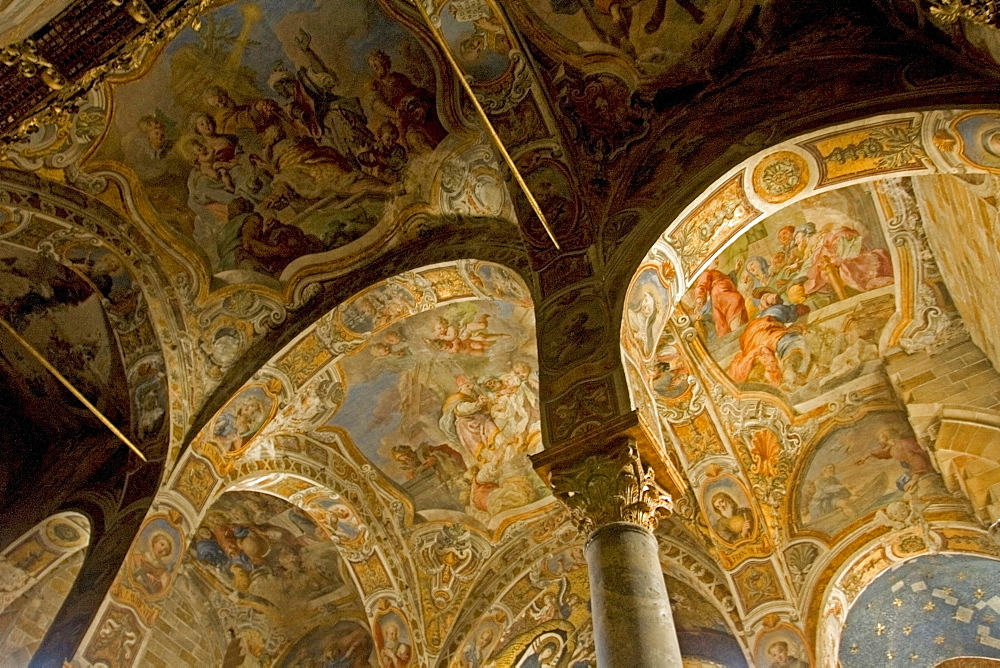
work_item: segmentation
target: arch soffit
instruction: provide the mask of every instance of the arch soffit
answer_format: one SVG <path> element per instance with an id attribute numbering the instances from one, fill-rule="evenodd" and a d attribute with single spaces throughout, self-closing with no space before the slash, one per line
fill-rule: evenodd
<path id="1" fill-rule="evenodd" d="M 138 234 L 113 210 L 86 194 L 40 177 L 0 167 L 0 242 L 40 254 L 67 267 L 85 280 L 101 298 L 122 355 L 131 397 L 133 439 L 161 448 L 178 433 L 169 426 L 183 424 L 185 420 L 180 404 L 169 402 L 168 397 L 183 395 L 184 367 L 173 346 L 162 344 L 177 341 L 183 336 L 183 323 L 168 306 L 171 289 L 159 262 L 153 257 L 148 240 Z M 102 281 L 113 288 L 101 290 Z"/>
<path id="2" fill-rule="evenodd" d="M 832 126 L 777 144 L 734 166 L 695 199 L 673 220 L 647 254 L 646 261 L 656 264 L 669 261 L 677 277 L 678 299 L 708 264 L 757 223 L 780 210 L 820 193 L 883 178 L 935 174 L 961 174 L 997 172 L 997 168 L 983 163 L 980 151 L 970 150 L 960 124 L 962 120 L 974 116 L 1000 118 L 996 109 L 951 109 L 886 114 Z"/>
<path id="3" fill-rule="evenodd" d="M 71 556 L 88 547 L 91 537 L 91 525 L 86 516 L 75 511 L 63 511 L 55 514 L 43 520 L 9 545 L 0 554 L 0 563 L 5 579 L 5 589 L 0 594 L 0 611 L 46 577 L 50 572 Z"/>
<path id="4" fill-rule="evenodd" d="M 639 309 L 644 292 L 658 292 L 663 313 L 652 323 L 657 337 L 671 331 L 671 311 L 709 265 L 749 230 L 769 216 L 818 194 L 887 178 L 939 174 L 997 173 L 999 166 L 984 163 L 982 150 L 970 150 L 968 138 L 963 136 L 962 121 L 976 116 L 1000 125 L 1000 113 L 987 109 L 954 109 L 886 114 L 828 127 L 778 144 L 734 166 L 695 199 L 668 226 L 637 267 L 619 304 L 621 348 L 631 402 L 663 443 L 669 442 L 672 436 L 664 431 L 655 415 L 653 389 L 638 370 L 653 357 L 630 329 L 630 308 Z M 897 343 L 907 328 L 913 328 L 915 315 L 912 311 L 893 315 L 889 344 Z M 800 421 L 804 416 L 792 414 L 785 403 L 768 393 L 740 391 L 740 396 L 772 403 L 791 421 Z M 733 394 L 738 393 L 731 379 L 710 363 L 703 370 Z M 697 346 L 698 340 L 683 331 L 690 321 L 682 315 L 672 336 Z M 890 254 L 899 262 L 898 242 L 889 244 Z M 911 273 L 915 283 L 923 279 L 918 266 Z"/>
<path id="5" fill-rule="evenodd" d="M 887 178 L 941 174 L 996 173 L 996 167 L 983 160 L 981 151 L 969 150 L 960 123 L 973 116 L 1000 120 L 995 110 L 956 110 L 888 114 L 819 131 L 779 144 L 734 167 L 701 197 L 692 202 L 655 244 L 634 274 L 622 307 L 626 317 L 633 302 L 639 303 L 642 274 L 655 275 L 661 292 L 676 302 L 710 263 L 758 223 L 774 213 L 814 195 Z M 887 528 L 858 522 L 838 529 L 832 538 L 800 532 L 782 539 L 786 559 L 800 543 L 811 554 L 812 564 L 805 564 L 804 581 L 794 588 L 801 607 L 811 607 L 808 619 L 817 620 L 828 589 L 820 579 L 847 562 L 863 562 L 867 543 L 877 546 Z M 709 363 L 701 369 L 719 389 L 712 394 L 737 396 L 755 410 L 782 414 L 782 440 L 790 436 L 804 453 L 838 425 L 826 423 L 821 433 L 808 427 L 810 412 L 796 414 L 787 403 L 771 393 L 740 389 Z M 634 404 L 641 410 L 656 410 L 656 394 L 636 380 L 636 371 L 643 362 L 642 344 L 622 317 L 622 351 Z M 912 308 L 909 314 L 896 312 L 886 328 L 880 350 L 897 344 L 914 330 Z M 943 529 L 968 523 L 969 515 L 954 504 L 930 509 L 927 520 Z M 664 316 L 655 325 L 669 334 L 682 352 L 698 342 L 684 336 L 685 317 L 672 323 Z M 900 257 L 902 242 L 886 233 L 894 263 L 908 262 L 914 286 L 927 279 L 918 260 Z M 989 551 L 979 534 L 972 538 L 952 540 L 952 550 Z M 856 407 L 855 417 L 880 407 L 884 411 L 894 407 L 890 397 L 871 397 L 879 406 Z M 786 480 L 791 490 L 807 463 L 799 462 Z M 702 477 L 717 464 L 710 456 L 697 465 Z M 691 396 L 677 406 L 678 417 L 692 406 Z M 695 396 L 711 391 L 695 377 Z M 794 493 L 780 504 L 787 509 L 794 505 Z M 971 526 L 953 530 L 976 534 L 978 530 Z M 648 420 L 659 427 L 660 420 L 654 413 Z M 664 442 L 678 437 L 664 430 Z M 709 422 L 717 424 L 719 417 L 712 414 Z M 904 536 L 912 527 L 902 527 Z"/>
<path id="6" fill-rule="evenodd" d="M 322 512 L 309 500 L 334 495 L 352 509 L 366 529 L 364 542 L 339 541 L 365 601 L 384 607 L 385 600 L 406 611 L 414 622 L 421 619 L 420 587 L 399 586 L 399 582 L 418 582 L 417 565 L 405 556 L 410 548 L 402 530 L 414 521 L 414 505 L 392 481 L 377 473 L 344 430 L 323 424 L 340 406 L 344 396 L 342 359 L 372 343 L 373 336 L 410 317 L 444 305 L 481 300 L 518 304 L 530 314 L 531 301 L 527 287 L 515 272 L 491 263 L 469 260 L 422 267 L 366 288 L 317 320 L 263 366 L 234 398 L 253 392 L 267 405 L 253 433 L 234 447 L 216 443 L 211 419 L 192 441 L 157 498 L 147 524 L 156 518 L 169 518 L 188 541 L 214 499 L 233 489 L 263 491 L 284 497 L 321 520 Z M 537 521 L 552 513 L 552 498 L 544 498 L 516 513 L 509 513 L 487 532 L 470 527 L 486 544 L 505 539 L 512 528 L 518 534 L 537 530 Z M 142 605 L 121 575 L 108 601 L 133 607 L 148 626 L 156 617 L 155 607 Z M 402 296 L 396 309 L 357 310 L 358 301 L 383 299 L 388 295 Z M 415 639 L 421 645 L 423 631 L 414 627 Z"/>

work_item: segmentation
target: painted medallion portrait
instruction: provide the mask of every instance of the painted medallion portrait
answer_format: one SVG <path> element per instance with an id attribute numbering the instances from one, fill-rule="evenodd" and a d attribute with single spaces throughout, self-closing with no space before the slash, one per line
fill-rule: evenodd
<path id="1" fill-rule="evenodd" d="M 131 554 L 129 576 L 132 583 L 145 595 L 152 599 L 160 598 L 166 593 L 170 582 L 182 553 L 183 539 L 179 528 L 165 517 L 153 517 L 143 526 L 136 540 L 136 545 Z"/>
<path id="2" fill-rule="evenodd" d="M 250 386 L 234 398 L 213 420 L 210 435 L 210 439 L 219 446 L 226 455 L 234 456 L 244 452 L 249 446 L 252 439 L 275 413 L 277 401 L 263 386 Z"/>
<path id="3" fill-rule="evenodd" d="M 951 125 L 961 139 L 961 155 L 969 164 L 995 172 L 1000 172 L 1000 114 L 985 112 L 964 114 Z"/>
<path id="4" fill-rule="evenodd" d="M 732 477 L 726 476 L 706 484 L 702 492 L 703 503 L 709 517 L 712 530 L 722 542 L 733 545 L 753 539 L 756 535 L 758 527 L 756 518 L 746 492 Z"/>
<path id="5" fill-rule="evenodd" d="M 455 0 L 445 3 L 438 12 L 441 31 L 464 71 L 480 82 L 492 81 L 504 75 L 512 65 L 509 54 L 513 46 L 507 36 L 501 19 L 489 1 L 473 2 Z"/>
<path id="6" fill-rule="evenodd" d="M 324 496 L 313 501 L 310 505 L 311 516 L 317 523 L 328 531 L 336 540 L 346 543 L 357 542 L 367 529 L 361 523 L 355 511 L 341 500 Z"/>
<path id="7" fill-rule="evenodd" d="M 793 628 L 781 626 L 774 632 L 761 636 L 754 653 L 757 666 L 771 668 L 810 668 L 812 664 L 807 647 L 797 632 Z"/>
<path id="8" fill-rule="evenodd" d="M 408 627 L 399 612 L 391 610 L 378 616 L 375 625 L 375 639 L 380 665 L 386 668 L 404 668 L 411 665 L 413 658 L 413 651 Z"/>
<path id="9" fill-rule="evenodd" d="M 656 268 L 652 267 L 641 272 L 634 281 L 630 289 L 626 310 L 624 333 L 632 340 L 634 352 L 640 360 L 651 360 L 657 352 L 657 345 L 668 315 L 668 309 L 672 306 L 670 290 L 663 285 Z"/>

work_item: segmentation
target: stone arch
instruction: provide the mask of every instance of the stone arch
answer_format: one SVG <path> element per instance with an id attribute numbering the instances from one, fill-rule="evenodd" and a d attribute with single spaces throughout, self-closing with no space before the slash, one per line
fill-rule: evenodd
<path id="1" fill-rule="evenodd" d="M 90 523 L 85 516 L 75 512 L 60 512 L 44 520 L 5 548 L 0 556 L 0 568 L 3 572 L 3 590 L 0 594 L 0 654 L 10 661 L 26 666 L 38 649 L 82 567 L 91 532 Z"/>
<path id="2" fill-rule="evenodd" d="M 168 373 L 175 383 L 180 380 L 181 366 L 174 358 L 167 364 L 164 355 L 170 353 L 161 343 L 161 337 L 174 338 L 182 325 L 166 307 L 168 279 L 158 262 L 152 259 L 150 241 L 134 232 L 118 212 L 87 194 L 33 175 L 5 168 L 0 171 L 0 242 L 26 250 L 66 266 L 94 288 L 101 298 L 123 351 L 132 395 L 130 401 L 134 418 L 130 427 L 133 438 L 152 447 L 151 458 L 162 457 L 168 438 L 166 426 L 171 423 L 167 384 Z M 151 407 L 144 412 L 142 398 L 154 392 L 156 400 L 144 402 Z"/>
<path id="3" fill-rule="evenodd" d="M 170 439 L 180 435 L 172 426 L 185 420 L 169 403 L 170 386 L 177 390 L 185 385 L 183 367 L 162 340 L 175 340 L 182 326 L 168 307 L 169 281 L 151 254 L 150 241 L 133 230 L 116 211 L 83 192 L 30 174 L 4 168 L 0 173 L 0 247 L 47 264 L 86 287 L 98 304 L 108 329 L 113 355 L 120 355 L 123 377 L 116 385 L 124 396 L 117 400 L 120 426 L 143 448 L 149 463 L 125 464 L 130 455 L 112 435 L 99 428 L 100 448 L 95 447 L 90 463 L 99 467 L 99 449 L 121 464 L 117 474 L 64 485 L 24 512 L 13 512 L 0 533 L 0 544 L 6 543 L 42 515 L 58 510 L 74 510 L 86 513 L 93 526 L 92 545 L 55 625 L 64 632 L 47 637 L 36 655 L 42 661 L 71 654 L 111 581 L 114 567 L 121 562 L 168 464 Z M 85 467 L 51 464 L 56 469 L 90 476 Z"/>
<path id="4" fill-rule="evenodd" d="M 962 144 L 960 122 L 966 112 L 944 110 L 936 111 L 897 113 L 861 119 L 803 135 L 773 146 L 731 168 L 685 207 L 681 214 L 669 222 L 634 274 L 628 290 L 623 293 L 623 303 L 640 302 L 635 283 L 646 267 L 661 267 L 659 272 L 673 284 L 667 286 L 676 302 L 709 263 L 762 219 L 816 194 L 881 179 L 934 174 L 989 174 L 992 168 L 980 155 L 969 155 Z M 872 148 L 876 155 L 869 158 L 859 155 L 857 147 L 864 143 Z M 622 317 L 622 342 L 633 338 Z M 982 110 L 982 115 L 995 115 L 994 111 Z M 623 343 L 626 348 L 635 344 Z"/>
<path id="5" fill-rule="evenodd" d="M 758 661 L 761 642 L 795 628 L 803 651 L 821 658 L 825 626 L 835 627 L 837 595 L 822 587 L 822 570 L 864 551 L 867 541 L 905 539 L 914 551 L 920 526 L 947 544 L 944 528 L 976 532 L 966 505 L 945 490 L 936 471 L 948 472 L 951 492 L 969 491 L 980 521 L 989 523 L 996 466 L 981 454 L 990 448 L 997 376 L 989 360 L 963 329 L 964 311 L 947 298 L 947 284 L 957 273 L 934 258 L 942 251 L 941 230 L 923 228 L 929 209 L 922 196 L 949 179 L 981 197 L 997 169 L 987 151 L 971 140 L 971 117 L 982 127 L 1000 121 L 995 111 L 939 111 L 889 114 L 825 129 L 776 145 L 732 168 L 671 223 L 634 273 L 621 307 L 621 352 L 633 406 L 694 490 L 730 477 L 746 482 L 747 512 L 767 528 L 769 546 L 750 554 L 738 543 L 715 542 L 713 549 L 749 628 L 746 638 Z M 794 212 L 845 196 L 854 189 L 872 200 L 871 235 L 878 235 L 882 263 L 891 258 L 894 287 L 872 297 L 886 302 L 878 314 L 861 313 L 861 299 L 849 303 L 857 321 L 877 323 L 876 331 L 866 334 L 875 362 L 854 364 L 855 375 L 835 382 L 821 399 L 780 386 L 780 379 L 733 377 L 733 365 L 745 343 L 730 337 L 718 363 L 706 341 L 719 341 L 733 330 L 741 335 L 752 315 L 726 331 L 699 332 L 697 311 L 687 306 L 668 314 L 717 262 L 756 254 L 748 248 L 778 231 L 763 225 L 790 226 Z M 803 485 L 819 480 L 810 463 L 831 436 L 836 421 L 850 429 L 893 427 L 896 441 L 906 441 L 935 490 L 913 491 L 906 470 L 889 458 L 868 464 L 869 473 L 882 465 L 886 478 L 881 501 L 851 520 L 817 532 L 816 519 L 802 518 Z M 867 410 L 879 406 L 893 415 L 893 425 L 872 425 Z M 877 446 L 844 442 L 840 447 L 871 459 Z M 700 502 L 695 512 L 711 527 L 719 512 Z M 874 284 L 837 294 L 832 303 L 878 289 Z M 976 394 L 958 382 L 963 373 L 979 373 Z M 757 588 L 769 581 L 773 589 L 764 598 L 747 596 L 747 587 Z M 872 375 L 854 395 L 849 383 L 858 373 Z M 836 469 L 824 483 L 836 499 Z M 946 549 L 927 537 L 926 551 Z M 937 364 L 952 364 L 955 376 L 949 377 Z M 665 314 L 652 307 L 671 297 Z M 974 431 L 975 445 L 963 445 Z M 958 541 L 955 550 L 974 549 Z M 851 495 L 852 512 L 860 505 Z M 803 303 L 788 296 L 785 304 Z"/>
<path id="6" fill-rule="evenodd" d="M 824 661 L 837 654 L 847 612 L 870 583 L 892 571 L 901 563 L 923 555 L 950 554 L 997 559 L 1000 552 L 982 528 L 951 512 L 939 511 L 928 515 L 923 520 L 914 515 L 904 519 L 898 527 L 882 526 L 860 531 L 828 552 L 819 554 L 808 576 L 812 594 L 805 603 L 806 635 L 813 639 L 818 661 Z"/>
<path id="7" fill-rule="evenodd" d="M 537 420 L 530 412 L 534 350 L 530 291 L 516 273 L 497 264 L 471 260 L 420 267 L 360 291 L 320 318 L 271 359 L 206 422 L 179 459 L 132 549 L 135 556 L 148 550 L 153 532 L 174 532 L 179 546 L 188 545 L 210 506 L 227 491 L 273 487 L 321 521 L 330 517 L 326 509 L 311 502 L 341 498 L 366 527 L 364 541 L 338 540 L 363 599 L 378 644 L 380 621 L 406 623 L 412 647 L 424 656 L 435 656 L 450 631 L 449 609 L 466 598 L 468 577 L 447 577 L 439 600 L 425 578 L 435 564 L 422 566 L 406 554 L 451 548 L 449 541 L 470 541 L 480 553 L 528 518 L 539 518 L 552 511 L 553 500 L 542 492 L 511 505 L 481 505 L 478 519 L 465 508 L 438 507 L 408 484 L 417 475 L 456 467 L 442 462 L 386 473 L 392 461 L 372 449 L 373 444 L 357 442 L 351 423 L 337 422 L 336 416 L 352 410 L 346 388 L 383 359 L 407 361 L 410 346 L 427 346 L 453 375 L 462 370 L 458 364 L 474 364 L 471 374 L 484 375 L 477 383 L 503 383 L 508 390 L 525 392 L 520 421 L 509 436 L 522 449 L 540 448 Z M 160 612 L 129 566 L 121 570 L 112 596 L 105 601 L 103 620 L 91 628 L 82 657 L 93 662 L 111 650 L 108 632 L 134 634 L 136 653 L 114 659 L 127 664 L 137 659 Z M 465 441 L 457 440 L 449 446 L 420 445 L 437 448 L 452 461 L 463 456 L 463 469 L 474 464 L 459 452 Z M 422 384 L 437 383 L 438 401 L 456 390 L 432 375 L 442 373 L 428 366 Z M 161 579 L 164 596 L 171 587 L 179 567 L 180 549 Z M 508 366 L 497 366 L 486 352 L 496 345 L 509 352 Z M 497 448 L 506 434 L 491 418 L 490 444 Z M 433 413 L 425 423 L 435 430 L 443 414 Z M 455 476 L 448 472 L 441 489 L 449 490 Z M 413 458 L 437 456 L 432 450 L 420 455 L 409 445 Z M 351 358 L 363 354 L 368 367 L 359 367 Z M 402 331 L 417 319 L 425 329 Z M 438 611 L 432 601 L 454 601 Z M 521 330 L 505 322 L 516 315 Z M 481 568 L 481 557 L 463 567 Z M 485 500 L 492 489 L 488 484 L 481 491 Z M 485 397 L 486 386 L 471 391 Z"/>
<path id="8" fill-rule="evenodd" d="M 371 617 L 365 604 L 379 599 L 378 591 L 371 592 L 371 570 L 390 573 L 383 550 L 377 548 L 380 536 L 371 541 L 368 527 L 378 523 L 361 524 L 353 507 L 332 488 L 348 493 L 338 477 L 321 463 L 283 456 L 275 459 L 256 459 L 230 470 L 182 540 L 187 544 L 183 564 L 162 601 L 137 656 L 148 660 L 200 662 L 223 662 L 223 657 L 240 653 L 276 661 L 303 633 L 310 632 L 318 621 L 308 615 L 289 626 L 304 611 L 281 608 L 295 604 L 287 592 L 312 598 L 322 610 L 328 597 L 331 620 L 348 619 L 362 622 L 371 644 Z M 225 568 L 221 542 L 232 534 L 242 566 Z M 192 658 L 177 647 L 178 637 L 194 643 Z M 240 523 L 247 523 L 246 536 L 242 537 Z M 131 577 L 129 583 L 142 585 Z"/>
<path id="9" fill-rule="evenodd" d="M 971 502 L 978 518 L 984 523 L 991 524 L 1000 516 L 1000 510 L 997 506 L 998 495 L 996 487 L 1000 464 L 1000 427 L 996 413 L 983 409 L 955 408 L 945 407 L 941 413 L 935 446 L 938 461 L 946 483 L 950 489 L 962 492 Z"/>

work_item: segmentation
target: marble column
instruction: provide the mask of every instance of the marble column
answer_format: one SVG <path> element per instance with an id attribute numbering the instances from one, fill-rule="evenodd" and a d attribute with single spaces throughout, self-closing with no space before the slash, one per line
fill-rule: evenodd
<path id="1" fill-rule="evenodd" d="M 669 514 L 673 503 L 670 497 L 657 483 L 651 470 L 644 467 L 634 440 L 623 437 L 601 452 L 578 457 L 573 461 L 544 461 L 549 458 L 536 456 L 536 465 L 547 472 L 555 494 L 564 501 L 580 527 L 588 536 L 585 554 L 589 573 L 595 644 L 599 668 L 679 668 L 682 664 L 677 637 L 653 531 L 659 520 Z"/>

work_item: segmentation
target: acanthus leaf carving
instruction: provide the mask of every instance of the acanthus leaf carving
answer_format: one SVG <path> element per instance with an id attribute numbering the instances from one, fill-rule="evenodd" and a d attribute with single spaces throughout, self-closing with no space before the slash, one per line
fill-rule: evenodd
<path id="1" fill-rule="evenodd" d="M 637 446 L 632 439 L 624 439 L 622 443 L 612 451 L 589 455 L 578 461 L 550 472 L 550 481 L 556 496 L 566 504 L 574 521 L 582 531 L 588 534 L 602 526 L 614 522 L 627 522 L 640 525 L 651 531 L 655 530 L 658 523 L 673 511 L 673 498 L 656 482 L 653 470 L 643 465 Z"/>

